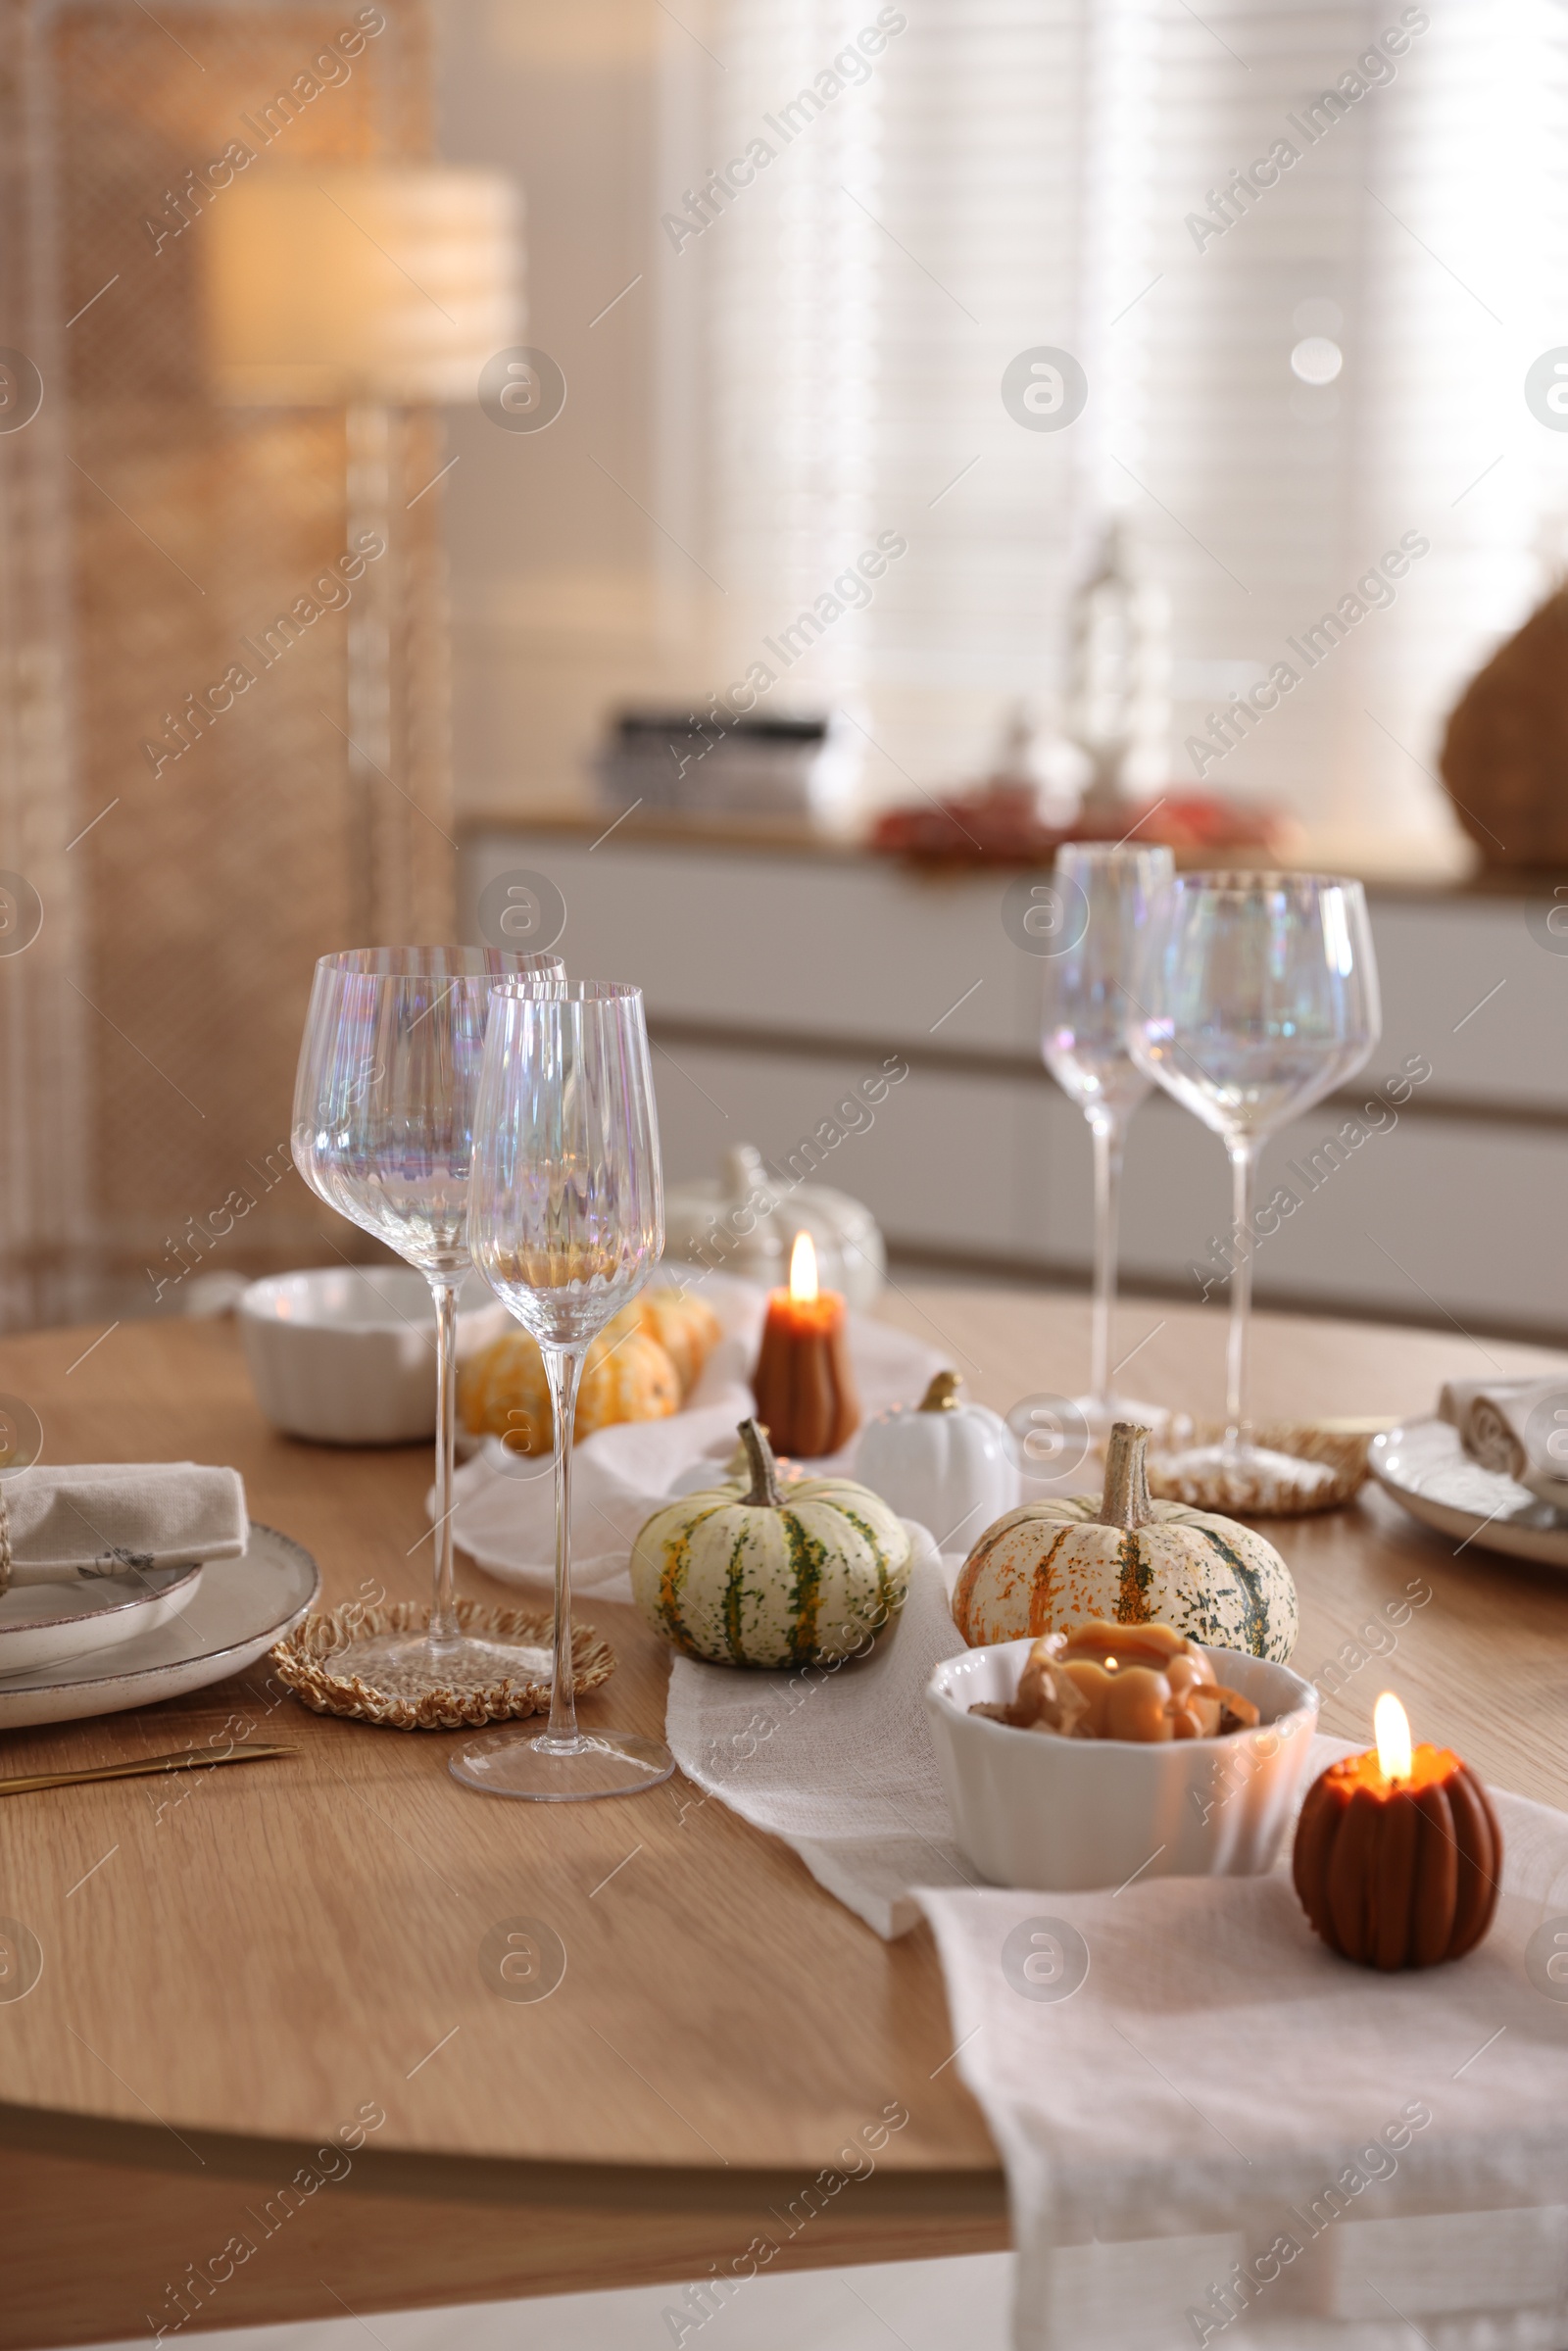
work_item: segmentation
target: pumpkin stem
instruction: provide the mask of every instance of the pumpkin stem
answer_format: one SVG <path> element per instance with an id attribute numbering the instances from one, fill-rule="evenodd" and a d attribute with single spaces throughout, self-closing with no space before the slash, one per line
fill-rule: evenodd
<path id="1" fill-rule="evenodd" d="M 778 1479 L 776 1464 L 766 1431 L 754 1417 L 739 1424 L 738 1432 L 746 1451 L 752 1472 L 752 1488 L 742 1499 L 745 1506 L 782 1507 L 784 1497 Z"/>
<path id="2" fill-rule="evenodd" d="M 1107 1446 L 1104 1488 L 1099 1522 L 1132 1532 L 1151 1522 L 1154 1515 L 1147 1482 L 1146 1452 L 1151 1430 L 1131 1423 L 1119 1422 L 1112 1426 Z"/>
<path id="3" fill-rule="evenodd" d="M 958 1392 L 962 1385 L 961 1376 L 952 1370 L 943 1370 L 934 1375 L 918 1407 L 921 1412 L 955 1411 L 958 1409 Z"/>

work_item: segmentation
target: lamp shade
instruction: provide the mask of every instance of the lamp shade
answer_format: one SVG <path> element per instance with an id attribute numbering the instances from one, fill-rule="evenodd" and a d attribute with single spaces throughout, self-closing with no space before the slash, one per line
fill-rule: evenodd
<path id="1" fill-rule="evenodd" d="M 202 226 L 209 378 L 219 400 L 247 405 L 321 406 L 432 404 L 472 399 L 481 367 L 498 351 L 516 342 L 521 329 L 521 196 L 502 175 L 475 170 L 415 169 L 335 171 L 239 180 L 212 205 Z"/>

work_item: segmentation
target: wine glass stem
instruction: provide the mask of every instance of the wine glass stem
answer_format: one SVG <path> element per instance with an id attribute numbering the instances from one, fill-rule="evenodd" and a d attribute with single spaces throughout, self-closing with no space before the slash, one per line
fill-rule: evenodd
<path id="1" fill-rule="evenodd" d="M 1258 1144 L 1251 1138 L 1227 1139 L 1233 1181 L 1233 1221 L 1232 1244 L 1237 1258 L 1231 1278 L 1231 1314 L 1227 1351 L 1226 1450 L 1233 1450 L 1250 1442 L 1250 1423 L 1245 1414 L 1249 1398 L 1250 1325 L 1252 1282 L 1253 1221 Z"/>
<path id="2" fill-rule="evenodd" d="M 427 1641 L 433 1649 L 451 1649 L 460 1640 L 456 1614 L 454 1545 L 452 1523 L 454 1504 L 457 1366 L 456 1359 L 457 1284 L 449 1279 L 430 1275 L 429 1282 L 436 1314 L 437 1341 L 438 1411 L 436 1449 L 433 1594 Z"/>
<path id="3" fill-rule="evenodd" d="M 1119 1203 L 1126 1124 L 1113 1113 L 1102 1109 L 1090 1115 L 1094 1149 L 1095 1184 L 1095 1250 L 1092 1339 L 1091 1395 L 1102 1406 L 1108 1402 L 1111 1376 L 1110 1365 L 1111 1328 L 1116 1290 Z"/>
<path id="4" fill-rule="evenodd" d="M 549 1728 L 545 1738 L 550 1746 L 576 1746 L 579 1737 L 575 1713 L 570 1579 L 570 1511 L 572 1465 L 572 1432 L 584 1349 L 545 1346 L 542 1352 L 553 1407 L 557 1543 L 552 1690 Z"/>

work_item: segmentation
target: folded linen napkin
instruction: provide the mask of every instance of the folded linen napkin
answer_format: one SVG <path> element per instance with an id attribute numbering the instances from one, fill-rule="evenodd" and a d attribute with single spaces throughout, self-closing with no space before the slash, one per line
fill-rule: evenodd
<path id="1" fill-rule="evenodd" d="M 1460 1964 L 1385 1978 L 1343 1963 L 1307 1932 L 1284 1863 L 1266 1878 L 1224 1881 L 1162 1879 L 1095 1894 L 932 1890 L 919 1897 L 939 1940 L 958 2069 L 982 2107 L 1007 2169 L 1018 2259 L 1013 2341 L 1020 2351 L 1149 2351 L 1217 2343 L 1249 2351 L 1553 2351 L 1568 2338 L 1568 1986 L 1550 1974 L 1568 1948 L 1568 1815 L 1494 1792 L 1506 1847 L 1502 1899 L 1489 1940 Z M 1318 1740 L 1325 1760 L 1345 1742 Z"/>
<path id="2" fill-rule="evenodd" d="M 243 1480 L 232 1468 L 174 1463 L 33 1465 L 3 1482 L 0 1500 L 9 1529 L 9 1549 L 0 1538 L 0 1587 L 118 1574 L 134 1569 L 169 1568 L 238 1556 L 246 1547 L 248 1523 Z"/>
<path id="3" fill-rule="evenodd" d="M 1568 1502 L 1568 1372 L 1530 1380 L 1477 1380 L 1448 1382 L 1440 1395 L 1439 1417 L 1456 1428 L 1465 1451 L 1487 1470 L 1512 1478 L 1548 1501 Z"/>
<path id="4" fill-rule="evenodd" d="M 748 1380 L 755 1365 L 767 1299 L 763 1290 L 735 1278 L 710 1273 L 692 1285 L 714 1311 L 723 1330 L 684 1409 L 664 1420 L 616 1425 L 597 1432 L 574 1447 L 572 1493 L 573 1586 L 583 1595 L 630 1601 L 627 1560 L 637 1532 L 684 1473 L 704 1464 L 716 1484 L 735 1448 L 737 1426 L 756 1409 Z M 456 1476 L 454 1543 L 490 1573 L 511 1583 L 547 1584 L 553 1576 L 555 1540 L 553 1467 L 550 1457 L 518 1457 L 492 1439 Z M 848 1321 L 851 1352 L 865 1413 L 918 1396 L 942 1360 L 935 1348 L 889 1325 L 853 1314 Z M 856 1439 L 840 1454 L 805 1465 L 812 1475 L 843 1472 L 852 1462 Z M 433 1488 L 426 1508 L 434 1514 Z"/>

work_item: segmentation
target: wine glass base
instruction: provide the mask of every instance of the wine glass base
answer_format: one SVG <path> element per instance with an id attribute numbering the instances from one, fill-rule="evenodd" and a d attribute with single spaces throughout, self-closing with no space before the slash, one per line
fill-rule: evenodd
<path id="1" fill-rule="evenodd" d="M 1106 1438 L 1115 1422 L 1126 1422 L 1149 1428 L 1157 1440 L 1160 1430 L 1170 1417 L 1169 1408 L 1113 1394 L 1103 1398 L 1083 1395 L 1071 1399 L 1073 1407 L 1082 1417 L 1093 1440 L 1100 1442 Z"/>
<path id="2" fill-rule="evenodd" d="M 356 1677 L 378 1696 L 416 1699 L 438 1692 L 491 1691 L 504 1681 L 550 1684 L 554 1660 L 549 1646 L 479 1640 L 461 1636 L 450 1642 L 434 1643 L 423 1630 L 363 1634 L 332 1654 L 331 1671 L 336 1678 Z"/>
<path id="3" fill-rule="evenodd" d="M 635 1735 L 601 1732 L 581 1733 L 571 1741 L 554 1741 L 547 1731 L 528 1736 L 508 1730 L 485 1735 L 463 1747 L 450 1761 L 451 1775 L 467 1788 L 487 1794 L 546 1802 L 584 1800 L 640 1792 L 666 1781 L 674 1771 L 674 1758 L 662 1742 Z"/>
<path id="4" fill-rule="evenodd" d="M 1254 1510 L 1272 1514 L 1315 1505 L 1336 1476 L 1332 1466 L 1243 1442 L 1228 1445 L 1222 1442 L 1158 1456 L 1157 1485 L 1160 1495 L 1200 1508 L 1222 1512 Z"/>

